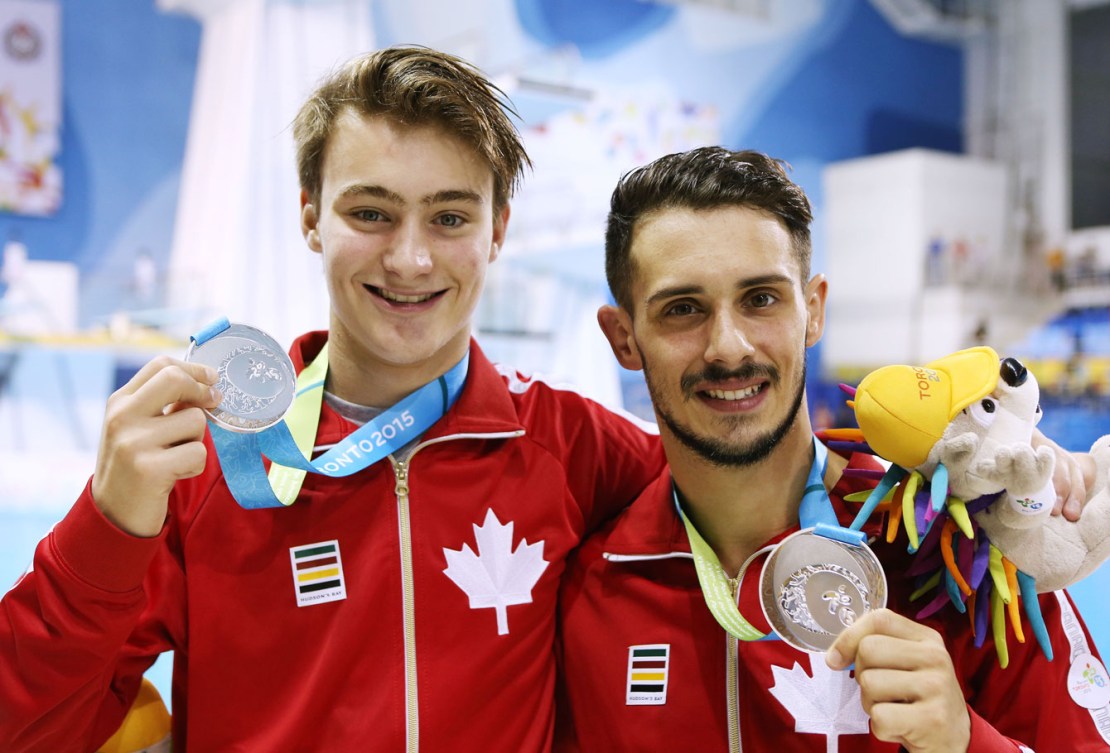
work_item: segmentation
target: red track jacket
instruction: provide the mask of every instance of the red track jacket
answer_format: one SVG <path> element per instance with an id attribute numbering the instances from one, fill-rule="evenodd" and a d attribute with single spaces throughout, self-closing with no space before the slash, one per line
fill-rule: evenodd
<path id="1" fill-rule="evenodd" d="M 848 673 L 828 671 L 822 654 L 808 655 L 779 640 L 736 642 L 717 624 L 702 597 L 684 528 L 675 511 L 669 473 L 665 472 L 628 510 L 587 541 L 571 559 L 560 600 L 562 666 L 555 747 L 557 751 L 752 751 L 760 753 L 897 752 L 898 746 L 872 738 L 858 695 L 858 686 Z M 971 753 L 1014 753 L 1031 749 L 1039 753 L 1080 753 L 1110 750 L 1110 685 L 1087 632 L 1068 597 L 1062 592 L 1041 595 L 1041 606 L 1056 658 L 1047 662 L 1025 623 L 1026 644 L 1009 637 L 1009 668 L 1000 670 L 992 639 L 975 649 L 967 618 L 948 607 L 924 622 L 943 634 L 972 715 Z M 890 608 L 912 616 L 923 604 L 907 605 L 912 582 L 901 573 L 909 562 L 903 539 L 872 544 L 887 572 Z M 758 587 L 763 558 L 749 568 L 740 591 L 740 612 L 764 633 L 770 631 L 759 605 Z M 867 486 L 867 482 L 842 478 L 830 496 L 843 521 L 852 520 L 840 497 Z M 871 457 L 854 455 L 850 465 L 876 467 Z M 1072 697 L 1080 697 L 1094 709 L 1079 707 Z M 1082 675 L 1092 661 L 1100 671 Z"/>
<path id="2" fill-rule="evenodd" d="M 428 431 L 405 466 L 384 461 L 343 480 L 310 474 L 296 503 L 287 509 L 244 510 L 231 498 L 212 449 L 204 475 L 176 485 L 165 530 L 156 539 L 133 539 L 101 517 L 87 488 L 72 510 L 38 546 L 31 571 L 0 601 L 0 750 L 7 753 L 93 751 L 117 727 L 136 692 L 143 672 L 163 651 L 174 650 L 173 702 L 175 751 L 263 753 L 270 751 L 541 751 L 549 749 L 553 724 L 554 642 L 557 592 L 567 554 L 587 532 L 635 497 L 664 465 L 658 439 L 574 393 L 500 374 L 472 344 L 468 381 L 454 408 Z M 316 444 L 333 444 L 356 428 L 325 408 Z M 318 352 L 326 337 L 318 332 L 294 344 L 297 370 Z M 298 555 L 329 560 L 324 569 L 297 570 Z M 445 573 L 455 556 L 466 591 Z M 297 602 L 322 593 L 343 598 Z"/>

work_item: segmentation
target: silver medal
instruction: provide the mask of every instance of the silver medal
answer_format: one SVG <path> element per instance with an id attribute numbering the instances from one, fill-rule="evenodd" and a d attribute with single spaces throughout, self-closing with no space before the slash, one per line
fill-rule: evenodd
<path id="1" fill-rule="evenodd" d="M 852 545 L 814 533 L 812 527 L 797 532 L 783 540 L 768 558 L 761 575 L 760 590 L 761 606 L 770 625 L 783 640 L 800 651 L 824 652 L 842 631 L 868 612 L 885 607 L 887 596 L 887 583 L 880 563 L 869 547 Z"/>
<path id="2" fill-rule="evenodd" d="M 194 341 L 190 346 L 184 360 L 205 364 L 216 369 L 219 377 L 216 387 L 222 394 L 222 401 L 216 408 L 206 411 L 211 419 L 219 425 L 233 431 L 248 433 L 261 431 L 280 422 L 292 405 L 295 392 L 296 377 L 291 360 L 274 339 L 260 330 L 241 324 L 233 325 L 199 345 Z"/>

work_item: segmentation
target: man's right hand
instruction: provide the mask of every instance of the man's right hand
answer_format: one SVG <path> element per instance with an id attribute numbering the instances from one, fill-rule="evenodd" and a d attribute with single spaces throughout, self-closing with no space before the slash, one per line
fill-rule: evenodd
<path id="1" fill-rule="evenodd" d="M 861 688 L 860 702 L 871 720 L 871 732 L 876 739 L 900 744 L 909 753 L 963 753 L 969 749 L 971 720 L 953 662 L 941 636 L 936 630 L 888 609 L 881 609 L 867 613 L 840 634 L 826 653 L 826 662 L 833 670 L 846 670 L 854 662 L 856 680 Z"/>
<path id="2" fill-rule="evenodd" d="M 119 528 L 135 536 L 149 537 L 158 535 L 166 519 L 169 494 L 177 480 L 199 475 L 205 468 L 207 452 L 203 442 L 206 424 L 204 409 L 218 406 L 220 396 L 213 386 L 217 381 L 217 372 L 211 367 L 161 356 L 149 362 L 126 384 L 109 397 L 92 485 L 93 499 L 106 517 Z"/>

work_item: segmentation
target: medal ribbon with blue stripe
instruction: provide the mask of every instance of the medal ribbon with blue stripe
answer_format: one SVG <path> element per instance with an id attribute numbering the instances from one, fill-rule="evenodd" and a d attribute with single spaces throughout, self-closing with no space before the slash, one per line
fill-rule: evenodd
<path id="1" fill-rule="evenodd" d="M 699 582 L 707 605 L 721 627 L 738 640 L 753 641 L 770 637 L 777 638 L 773 633 L 769 636 L 756 628 L 740 613 L 726 575 L 715 553 L 683 512 L 675 489 L 675 504 L 689 537 Z M 814 457 L 799 510 L 801 529 L 814 528 L 815 534 L 856 546 L 865 545 L 866 537 L 862 532 L 842 527 L 839 523 L 824 483 L 828 455 L 826 447 L 814 437 Z"/>
<path id="2" fill-rule="evenodd" d="M 421 435 L 445 414 L 463 390 L 468 368 L 469 353 L 446 373 L 415 391 L 352 433 L 316 459 L 310 459 L 319 419 L 327 367 L 327 345 L 298 378 L 296 396 L 288 417 L 273 426 L 256 433 L 242 433 L 229 430 L 209 420 L 209 428 L 226 482 L 236 501 L 244 508 L 255 509 L 293 504 L 307 472 L 336 478 L 350 476 L 385 458 Z M 192 338 L 198 346 L 223 331 L 210 326 Z M 262 456 L 273 462 L 268 476 Z"/>

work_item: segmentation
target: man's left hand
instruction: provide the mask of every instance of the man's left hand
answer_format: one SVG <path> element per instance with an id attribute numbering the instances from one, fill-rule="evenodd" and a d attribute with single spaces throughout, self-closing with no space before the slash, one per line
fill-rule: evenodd
<path id="1" fill-rule="evenodd" d="M 1033 431 L 1032 444 L 1034 448 L 1049 446 L 1056 455 L 1056 463 L 1053 478 L 1053 484 L 1056 494 L 1056 501 L 1051 515 L 1062 515 L 1068 520 L 1077 522 L 1087 501 L 1087 491 L 1094 483 L 1096 472 L 1094 461 L 1089 453 L 1069 452 L 1037 430 Z"/>

